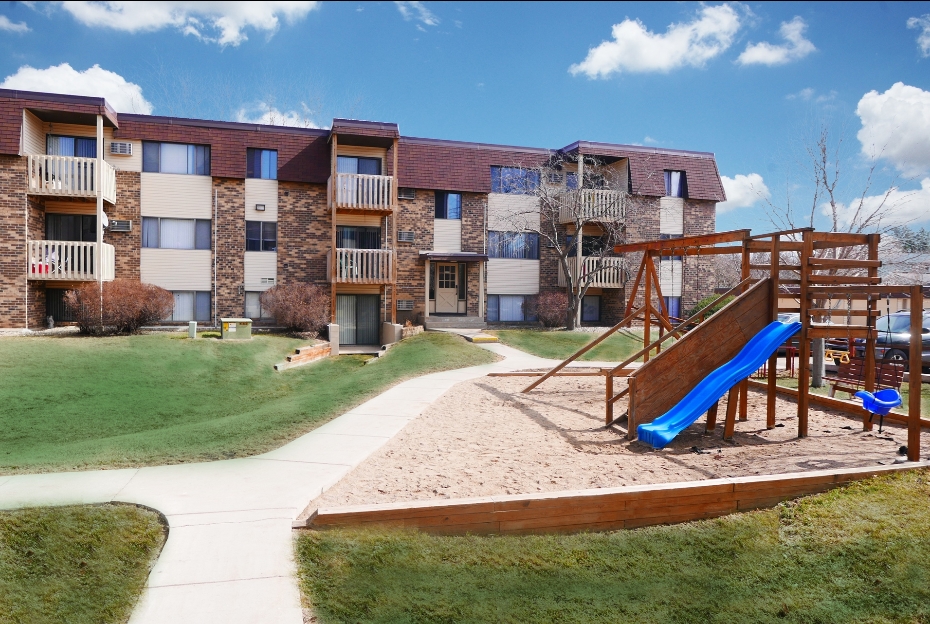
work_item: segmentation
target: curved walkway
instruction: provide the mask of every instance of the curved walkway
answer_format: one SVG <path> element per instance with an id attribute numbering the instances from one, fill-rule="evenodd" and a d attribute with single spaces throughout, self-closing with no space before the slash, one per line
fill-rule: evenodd
<path id="1" fill-rule="evenodd" d="M 330 422 L 272 452 L 243 459 L 127 469 L 28 475 L 0 476 L 0 509 L 34 506 L 118 502 L 139 504 L 158 510 L 166 516 L 170 530 L 166 544 L 149 577 L 146 588 L 129 624 L 169 623 L 226 624 L 301 624 L 303 620 L 293 555 L 292 524 L 304 507 L 395 435 L 455 384 L 490 373 L 551 366 L 555 363 L 500 344 L 480 345 L 504 357 L 502 362 L 429 374 L 403 382 Z"/>

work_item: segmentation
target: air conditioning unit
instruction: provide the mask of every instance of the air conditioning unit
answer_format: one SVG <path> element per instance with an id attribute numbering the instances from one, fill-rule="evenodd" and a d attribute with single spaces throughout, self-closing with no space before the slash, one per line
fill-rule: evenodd
<path id="1" fill-rule="evenodd" d="M 276 278 L 272 277 L 267 277 L 265 278 L 260 278 L 260 284 L 264 286 L 267 285 L 274 286 L 276 283 Z"/>
<path id="2" fill-rule="evenodd" d="M 110 232 L 131 232 L 132 226 L 132 220 L 121 220 L 111 219 L 109 223 L 109 228 L 108 228 Z"/>
<path id="3" fill-rule="evenodd" d="M 412 200 L 416 198 L 416 192 L 414 188 L 398 187 L 398 199 Z"/>
<path id="4" fill-rule="evenodd" d="M 406 300 L 397 300 L 397 310 L 402 311 L 410 311 L 414 309 L 414 301 L 410 299 Z"/>
<path id="5" fill-rule="evenodd" d="M 413 243 L 415 240 L 415 233 L 412 231 L 398 231 L 397 235 L 398 239 L 398 242 Z"/>
<path id="6" fill-rule="evenodd" d="M 110 143 L 110 151 L 111 155 L 118 155 L 131 156 L 133 152 L 131 142 L 120 142 L 114 141 Z"/>

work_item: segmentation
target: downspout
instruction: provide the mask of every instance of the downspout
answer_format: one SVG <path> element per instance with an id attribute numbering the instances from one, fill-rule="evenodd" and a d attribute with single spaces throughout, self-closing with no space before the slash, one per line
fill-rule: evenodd
<path id="1" fill-rule="evenodd" d="M 27 278 L 24 285 L 25 289 L 24 306 L 25 329 L 29 331 L 28 318 L 28 295 L 29 283 L 28 274 L 30 266 L 29 249 L 29 229 L 28 225 L 29 221 L 29 210 L 28 189 L 29 183 L 28 154 L 27 157 L 26 186 L 26 191 L 24 194 L 24 224 L 26 256 L 26 264 Z M 22 114 L 23 118 L 21 129 L 20 155 L 25 151 L 24 146 L 25 141 L 24 138 L 26 118 L 26 111 L 24 107 Z"/>
<path id="2" fill-rule="evenodd" d="M 217 328 L 217 250 L 217 230 L 218 208 L 218 191 L 214 188 L 214 203 L 213 240 L 213 326 Z"/>
<path id="3" fill-rule="evenodd" d="M 103 256 L 102 252 L 103 238 L 103 197 L 102 192 L 103 170 L 103 116 L 98 113 L 96 127 L 96 147 L 97 151 L 95 179 L 96 191 L 96 246 L 95 271 L 97 275 L 100 309 L 100 324 L 102 330 L 103 324 Z"/>

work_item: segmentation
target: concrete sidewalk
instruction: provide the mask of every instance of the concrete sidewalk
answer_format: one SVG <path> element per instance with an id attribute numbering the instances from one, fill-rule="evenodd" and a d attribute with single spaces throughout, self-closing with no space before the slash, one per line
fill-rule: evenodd
<path id="1" fill-rule="evenodd" d="M 134 624 L 164 623 L 231 624 L 301 624 L 303 620 L 293 552 L 292 523 L 310 501 L 332 486 L 457 383 L 496 372 L 553 366 L 555 361 L 539 358 L 498 343 L 481 346 L 506 358 L 491 364 L 430 374 L 403 382 L 330 422 L 280 448 L 260 456 L 216 462 L 101 471 L 8 476 L 0 476 L 0 509 L 34 506 L 118 502 L 135 503 L 159 510 L 169 519 L 169 537 L 129 623 Z"/>

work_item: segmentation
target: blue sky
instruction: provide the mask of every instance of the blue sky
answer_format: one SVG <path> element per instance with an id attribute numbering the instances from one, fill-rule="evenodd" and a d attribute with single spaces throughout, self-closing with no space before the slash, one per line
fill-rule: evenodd
<path id="1" fill-rule="evenodd" d="M 930 3 L 519 3 L 351 3 L 74 2 L 68 3 L 4 3 L 0 8 L 0 76 L 3 86 L 104 95 L 121 110 L 196 117 L 327 126 L 334 115 L 397 122 L 406 135 L 558 148 L 579 139 L 715 152 L 731 201 L 719 211 L 718 228 L 770 228 L 760 195 L 783 207 L 787 191 L 797 207 L 812 205 L 811 185 L 804 173 L 804 147 L 823 122 L 843 144 L 839 200 L 850 206 L 862 194 L 870 163 L 864 152 L 881 150 L 869 202 L 895 184 L 893 219 L 930 226 Z"/>

